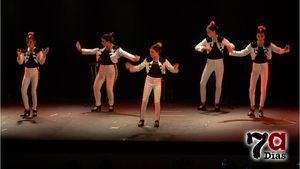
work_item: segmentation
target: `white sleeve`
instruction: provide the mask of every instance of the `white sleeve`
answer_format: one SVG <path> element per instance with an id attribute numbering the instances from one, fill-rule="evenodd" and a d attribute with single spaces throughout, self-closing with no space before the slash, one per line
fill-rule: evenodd
<path id="1" fill-rule="evenodd" d="M 37 56 L 37 60 L 39 63 L 39 64 L 43 65 L 44 64 L 46 59 L 46 54 L 45 57 L 42 51 L 41 51 L 39 52 L 38 52 Z"/>
<path id="2" fill-rule="evenodd" d="M 134 61 L 135 57 L 134 55 L 129 53 L 130 52 L 125 51 L 121 48 L 117 49 L 116 53 L 117 51 L 117 56 L 120 57 L 122 56 L 132 61 Z"/>
<path id="3" fill-rule="evenodd" d="M 21 57 L 17 57 L 17 63 L 20 65 L 24 63 L 24 52 L 23 54 L 22 52 Z"/>
<path id="4" fill-rule="evenodd" d="M 171 64 L 166 58 L 165 63 L 165 65 L 168 70 L 172 73 L 178 73 L 178 71 L 175 71 L 173 64 L 172 66 Z"/>
<path id="5" fill-rule="evenodd" d="M 272 52 L 274 52 L 278 54 L 284 54 L 285 52 L 285 50 L 281 48 L 276 46 L 275 44 L 271 43 L 270 47 L 271 47 Z"/>
<path id="6" fill-rule="evenodd" d="M 195 46 L 195 50 L 199 52 L 203 52 L 204 50 L 204 46 L 207 45 L 207 40 L 205 39 L 207 38 L 203 39 L 200 43 Z"/>
<path id="7" fill-rule="evenodd" d="M 230 56 L 242 57 L 247 56 L 251 51 L 251 47 L 252 49 L 251 44 L 249 44 L 246 48 L 240 51 L 237 51 L 233 50 L 232 53 L 229 53 Z"/>
<path id="8" fill-rule="evenodd" d="M 99 49 L 99 48 L 90 49 L 82 48 L 82 55 L 95 55 Z"/>
<path id="9" fill-rule="evenodd" d="M 129 71 L 132 72 L 138 72 L 145 68 L 146 66 L 147 59 L 146 61 L 146 58 L 143 62 L 138 65 L 132 66 L 130 67 Z"/>

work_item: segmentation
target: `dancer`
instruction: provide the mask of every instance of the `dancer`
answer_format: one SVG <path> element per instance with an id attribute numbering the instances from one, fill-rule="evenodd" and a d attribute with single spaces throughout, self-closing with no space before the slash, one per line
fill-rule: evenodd
<path id="1" fill-rule="evenodd" d="M 217 30 L 218 32 L 218 27 L 215 23 L 214 21 L 211 21 L 209 25 L 207 26 L 206 30 L 208 37 L 204 39 L 198 44 L 196 45 L 195 50 L 199 52 L 203 52 L 206 51 L 207 55 L 207 62 L 203 72 L 202 75 L 200 83 L 200 89 L 201 103 L 199 107 L 198 105 L 198 110 L 206 111 L 206 85 L 209 78 L 213 72 L 215 72 L 216 82 L 215 101 L 214 107 L 215 111 L 219 112 L 220 110 L 220 104 L 219 104 L 222 88 L 222 83 L 224 71 L 224 65 L 223 61 L 224 55 L 224 47 L 226 47 L 228 51 L 230 51 L 234 49 L 234 45 L 231 43 L 225 38 L 218 35 Z"/>
<path id="2" fill-rule="evenodd" d="M 105 47 L 101 48 L 88 49 L 82 48 L 79 42 L 76 43 L 76 47 L 78 51 L 84 55 L 96 55 L 96 61 L 100 64 L 99 69 L 95 79 L 93 87 L 95 100 L 95 104 L 94 108 L 92 108 L 91 112 L 100 112 L 102 104 L 101 101 L 101 88 L 105 80 L 106 82 L 106 87 L 108 99 L 109 109 L 110 112 L 114 111 L 114 92 L 113 90 L 115 82 L 117 78 L 118 71 L 117 66 L 118 59 L 122 56 L 132 61 L 137 62 L 140 57 L 136 55 L 133 55 L 125 51 L 120 47 L 114 44 L 114 33 L 109 33 L 102 35 L 101 40 L 101 44 Z"/>
<path id="3" fill-rule="evenodd" d="M 30 116 L 30 112 L 31 112 L 29 104 L 28 97 L 27 93 L 29 85 L 31 84 L 32 106 L 32 116 L 35 117 L 37 116 L 37 91 L 39 76 L 39 65 L 43 65 L 45 62 L 47 53 L 49 52 L 49 48 L 47 47 L 44 51 L 44 49 L 41 50 L 35 47 L 36 41 L 35 35 L 34 32 L 29 32 L 26 37 L 26 39 L 27 49 L 22 50 L 18 49 L 17 50 L 17 60 L 18 64 L 22 65 L 23 64 L 25 66 L 21 89 L 22 98 L 24 106 L 25 109 L 23 114 L 19 115 L 24 118 L 25 118 Z"/>
<path id="4" fill-rule="evenodd" d="M 140 71 L 146 67 L 147 76 L 145 82 L 142 101 L 140 113 L 140 120 L 138 124 L 138 128 L 144 126 L 144 114 L 146 111 L 147 106 L 150 94 L 151 94 L 152 90 L 154 90 L 154 94 L 155 116 L 155 122 L 154 127 L 159 127 L 160 113 L 160 109 L 161 87 L 161 81 L 162 77 L 166 72 L 166 67 L 170 72 L 174 73 L 178 73 L 179 71 L 178 66 L 179 68 L 179 64 L 177 62 L 173 67 L 168 60 L 160 56 L 162 48 L 162 43 L 158 42 L 150 47 L 149 52 L 151 57 L 146 58 L 143 62 L 138 65 L 134 66 L 129 63 L 126 63 L 126 68 L 131 72 L 136 72 Z"/>
<path id="5" fill-rule="evenodd" d="M 265 102 L 266 94 L 267 90 L 268 74 L 268 61 L 271 60 L 272 56 L 272 52 L 274 52 L 278 54 L 282 54 L 286 53 L 290 51 L 290 46 L 286 44 L 285 48 L 280 48 L 273 44 L 273 43 L 266 41 L 266 27 L 264 26 L 258 26 L 256 36 L 256 41 L 252 42 L 244 49 L 240 51 L 237 51 L 233 50 L 229 55 L 242 57 L 246 56 L 250 53 L 253 64 L 252 62 L 252 69 L 250 81 L 249 95 L 250 103 L 250 110 L 248 114 L 248 116 L 253 117 L 255 117 L 255 93 L 257 81 L 260 76 L 261 79 L 261 88 L 259 108 L 259 117 L 263 117 L 264 115 L 263 110 Z"/>

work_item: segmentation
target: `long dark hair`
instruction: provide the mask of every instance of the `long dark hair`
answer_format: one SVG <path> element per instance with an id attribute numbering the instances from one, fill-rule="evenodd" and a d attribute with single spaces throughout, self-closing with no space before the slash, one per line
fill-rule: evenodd
<path id="1" fill-rule="evenodd" d="M 114 32 L 110 32 L 112 33 L 108 33 L 101 36 L 101 38 L 112 43 L 116 42 L 115 41 L 114 34 Z"/>
<path id="2" fill-rule="evenodd" d="M 162 52 L 162 43 L 160 42 L 156 42 L 158 43 L 153 44 L 150 48 L 154 50 L 159 54 Z"/>

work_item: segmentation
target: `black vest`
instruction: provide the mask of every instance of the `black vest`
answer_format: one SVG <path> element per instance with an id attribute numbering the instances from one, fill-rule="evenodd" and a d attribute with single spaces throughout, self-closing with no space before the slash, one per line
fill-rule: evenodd
<path id="1" fill-rule="evenodd" d="M 254 60 L 253 61 L 254 63 L 258 63 L 259 64 L 268 62 L 267 55 L 268 49 L 267 49 L 270 45 L 270 43 L 268 42 L 266 42 L 262 45 L 266 48 L 260 47 L 258 47 L 257 42 L 252 42 L 251 45 L 252 48 L 254 48 L 254 52 L 256 53 L 256 56 Z"/>
<path id="2" fill-rule="evenodd" d="M 220 36 L 218 36 L 217 41 L 218 42 L 214 42 L 212 47 L 212 51 L 211 49 L 210 53 L 207 54 L 207 58 L 210 59 L 217 60 L 215 59 L 220 59 L 224 57 L 223 54 L 222 50 L 223 52 L 223 50 L 221 46 L 219 47 L 221 48 L 218 48 L 217 43 L 222 43 L 222 42 L 224 38 Z M 206 39 L 208 43 L 212 42 L 212 38 L 206 38 Z"/>
<path id="3" fill-rule="evenodd" d="M 151 62 L 153 63 L 149 65 L 150 69 L 148 73 L 146 74 L 149 75 L 150 77 L 159 78 L 163 76 L 161 69 L 161 67 L 158 63 L 158 62 L 155 61 L 154 62 L 152 58 L 147 58 L 147 62 Z M 165 58 L 160 57 L 159 60 L 159 61 L 162 65 L 165 61 Z"/>
<path id="4" fill-rule="evenodd" d="M 26 66 L 24 67 L 31 68 L 39 67 L 39 64 L 36 59 L 37 55 L 40 51 L 38 48 L 35 48 L 33 51 L 33 53 L 27 54 L 27 49 L 23 50 L 25 55 L 25 60 L 26 58 L 27 62 L 23 64 Z"/>
<path id="5" fill-rule="evenodd" d="M 104 49 L 101 54 L 100 57 L 99 64 L 106 65 L 113 65 L 114 63 L 112 61 L 110 57 L 119 47 L 117 46 L 113 46 L 113 52 L 110 50 L 108 50 Z"/>

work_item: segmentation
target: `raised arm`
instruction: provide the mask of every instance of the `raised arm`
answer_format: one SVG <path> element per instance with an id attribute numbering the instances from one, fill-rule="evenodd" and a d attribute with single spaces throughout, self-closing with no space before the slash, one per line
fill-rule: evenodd
<path id="1" fill-rule="evenodd" d="M 172 65 L 171 64 L 166 58 L 165 63 L 165 65 L 168 70 L 172 73 L 178 73 L 179 71 L 178 66 L 179 68 L 179 64 L 177 62 L 174 66 Z"/>
<path id="2" fill-rule="evenodd" d="M 83 55 L 95 55 L 99 49 L 100 48 L 89 49 L 83 48 L 82 49 L 80 44 L 79 41 L 76 42 L 76 47 L 79 53 L 81 53 Z"/>
<path id="3" fill-rule="evenodd" d="M 251 44 L 249 44 L 246 48 L 240 51 L 239 51 L 234 50 L 228 54 L 231 56 L 242 57 L 247 56 L 251 51 L 251 47 L 252 49 Z"/>
<path id="4" fill-rule="evenodd" d="M 227 49 L 229 53 L 232 52 L 235 48 L 234 44 L 230 43 L 225 37 L 222 42 L 222 43 Z"/>
<path id="5" fill-rule="evenodd" d="M 49 51 L 49 47 L 48 46 L 45 50 L 43 49 L 39 52 L 37 58 L 39 63 L 42 65 L 45 63 L 46 57 Z"/>
<path id="6" fill-rule="evenodd" d="M 271 43 L 271 47 L 270 45 L 272 51 L 278 54 L 282 54 L 287 53 L 290 51 L 290 46 L 288 45 L 285 46 L 285 48 L 281 48 L 276 46 L 275 44 Z"/>
<path id="7" fill-rule="evenodd" d="M 17 62 L 19 65 L 23 64 L 24 60 L 24 53 L 23 55 L 22 50 L 18 49 L 17 50 Z"/>
<path id="8" fill-rule="evenodd" d="M 139 61 L 140 57 L 136 55 L 130 54 L 129 52 L 125 51 L 121 48 L 119 48 L 118 50 L 117 48 L 116 55 L 120 57 L 122 56 L 134 62 L 135 62 Z"/>
<path id="9" fill-rule="evenodd" d="M 138 72 L 145 68 L 146 66 L 146 61 L 147 63 L 146 58 L 143 62 L 138 65 L 133 65 L 129 63 L 127 63 L 125 64 L 126 68 L 127 69 L 131 72 Z"/>
<path id="10" fill-rule="evenodd" d="M 203 39 L 200 43 L 195 46 L 195 50 L 199 52 L 204 52 L 202 51 L 207 50 L 206 47 L 207 49 L 207 44 L 208 44 L 206 39 L 207 38 Z"/>

